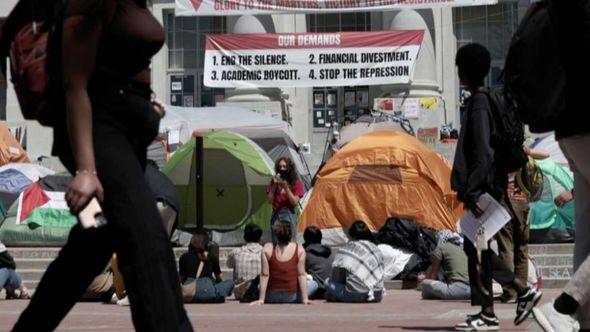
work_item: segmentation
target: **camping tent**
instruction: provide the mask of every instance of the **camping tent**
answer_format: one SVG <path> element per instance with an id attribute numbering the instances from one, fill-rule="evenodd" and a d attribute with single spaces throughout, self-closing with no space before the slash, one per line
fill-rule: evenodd
<path id="1" fill-rule="evenodd" d="M 302 232 L 307 226 L 316 226 L 323 230 L 327 243 L 336 245 L 345 240 L 342 230 L 356 220 L 364 220 L 372 230 L 378 230 L 388 217 L 402 217 L 416 221 L 420 226 L 432 228 L 436 230 L 449 229 L 455 231 L 457 222 L 462 215 L 462 208 L 450 186 L 451 169 L 438 154 L 413 137 L 404 133 L 389 131 L 377 131 L 359 137 L 348 144 L 329 160 L 320 172 L 312 193 L 301 216 L 298 231 Z"/>
<path id="2" fill-rule="evenodd" d="M 252 141 L 244 136 L 236 133 L 224 131 L 202 133 L 203 183 L 203 228 L 219 231 L 228 231 L 235 230 L 246 223 L 254 222 L 267 230 L 270 218 L 271 208 L 267 201 L 266 189 L 274 173 L 272 162 L 266 153 Z M 197 185 L 196 181 L 198 145 L 195 137 L 179 149 L 164 167 L 163 171 L 177 187 L 180 194 L 179 228 L 193 228 L 197 226 Z M 241 242 L 242 234 L 231 234 L 237 242 Z M 234 240 L 221 240 L 223 245 Z"/>
<path id="3" fill-rule="evenodd" d="M 165 105 L 166 113 L 160 124 L 160 133 L 168 132 L 176 130 L 180 130 L 184 127 L 188 128 L 188 133 L 182 133 L 180 139 L 190 139 L 190 133 L 195 131 L 200 132 L 214 130 L 227 130 L 236 131 L 237 129 L 254 131 L 267 130 L 283 130 L 288 133 L 290 128 L 287 123 L 277 119 L 262 115 L 247 109 L 239 107 L 182 107 Z"/>
<path id="4" fill-rule="evenodd" d="M 4 124 L 0 122 L 0 166 L 10 163 L 26 163 L 30 162 L 30 161 L 26 153 L 22 147 L 10 131 Z"/>
<path id="5" fill-rule="evenodd" d="M 53 171 L 33 163 L 12 163 L 0 167 L 0 201 L 7 210 L 23 191 L 44 176 L 55 174 Z"/>
<path id="6" fill-rule="evenodd" d="M 75 216 L 70 214 L 65 199 L 65 191 L 72 180 L 71 176 L 54 175 L 45 177 L 22 192 L 17 200 L 9 210 L 6 218 L 0 228 L 0 238 L 5 244 L 14 246 L 31 245 L 63 245 L 66 241 L 71 228 L 77 222 Z"/>
<path id="7" fill-rule="evenodd" d="M 0 203 L 4 206 L 10 207 L 12 204 L 25 189 L 33 184 L 31 180 L 22 173 L 14 169 L 8 169 L 0 173 Z"/>
<path id="8" fill-rule="evenodd" d="M 303 158 L 298 152 L 298 148 L 292 137 L 287 123 L 278 119 L 272 118 L 241 107 L 179 107 L 166 105 L 166 115 L 160 124 L 160 132 L 169 136 L 168 140 L 171 146 L 178 140 L 182 143 L 186 143 L 190 138 L 192 132 L 199 133 L 218 130 L 227 130 L 244 135 L 255 142 L 275 161 L 282 157 L 288 157 L 292 159 L 296 167 L 299 176 L 306 188 L 310 187 L 311 179 Z"/>
<path id="9" fill-rule="evenodd" d="M 537 164 L 543 173 L 544 177 L 543 190 L 540 200 L 531 204 L 530 218 L 531 238 L 531 243 L 550 243 L 573 242 L 574 238 L 574 201 L 570 202 L 561 209 L 554 204 L 554 200 L 561 192 L 573 189 L 573 179 L 571 173 L 562 165 L 551 158 L 543 160 L 538 160 Z"/>
<path id="10" fill-rule="evenodd" d="M 264 150 L 274 162 L 283 157 L 289 157 L 293 162 L 297 172 L 306 189 L 311 188 L 311 177 L 302 155 L 298 152 L 298 148 L 290 135 L 282 129 L 254 130 L 243 130 L 239 129 L 233 130 L 247 137 L 252 140 Z"/>
<path id="11" fill-rule="evenodd" d="M 393 121 L 388 117 L 368 115 L 363 115 L 352 123 L 341 128 L 340 133 L 340 138 L 338 139 L 337 146 L 342 147 L 354 139 L 369 132 L 387 130 L 403 132 L 404 131 L 399 123 Z"/>

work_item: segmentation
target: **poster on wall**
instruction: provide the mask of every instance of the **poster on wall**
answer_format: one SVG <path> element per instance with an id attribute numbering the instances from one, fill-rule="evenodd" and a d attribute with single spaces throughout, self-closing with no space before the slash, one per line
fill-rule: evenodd
<path id="1" fill-rule="evenodd" d="M 219 16 L 242 15 L 277 14 L 314 13 L 332 13 L 366 11 L 386 11 L 406 9 L 420 9 L 433 8 L 490 5 L 497 4 L 499 0 L 175 0 L 175 16 Z"/>
<path id="2" fill-rule="evenodd" d="M 373 110 L 375 111 L 389 113 L 393 113 L 395 109 L 395 98 L 374 98 L 373 103 Z"/>
<path id="3" fill-rule="evenodd" d="M 410 119 L 417 119 L 419 118 L 420 110 L 420 103 L 418 99 L 414 98 L 408 98 L 410 99 L 406 99 L 403 105 L 403 114 L 405 118 Z"/>
<path id="4" fill-rule="evenodd" d="M 282 34 L 231 34 L 207 36 L 204 66 L 204 83 L 206 87 L 227 88 L 292 87 L 324 87 L 395 84 L 407 84 L 412 76 L 416 60 L 424 34 L 424 30 L 316 33 Z"/>
<path id="5" fill-rule="evenodd" d="M 438 140 L 438 130 L 437 126 L 432 128 L 419 128 L 417 132 L 417 138 L 424 143 L 434 149 Z"/>

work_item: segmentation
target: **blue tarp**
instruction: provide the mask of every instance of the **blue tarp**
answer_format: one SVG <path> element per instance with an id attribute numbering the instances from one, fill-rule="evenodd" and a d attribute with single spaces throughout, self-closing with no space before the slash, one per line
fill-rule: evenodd
<path id="1" fill-rule="evenodd" d="M 14 169 L 9 169 L 4 171 L 0 172 L 0 200 L 6 208 L 7 207 L 11 206 L 13 202 L 17 199 L 20 193 L 34 183 L 25 175 L 19 171 Z"/>

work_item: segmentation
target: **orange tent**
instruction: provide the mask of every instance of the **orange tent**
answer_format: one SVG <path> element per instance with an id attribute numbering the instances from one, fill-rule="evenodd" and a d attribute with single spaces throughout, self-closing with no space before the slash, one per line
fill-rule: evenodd
<path id="1" fill-rule="evenodd" d="M 0 166 L 10 163 L 26 163 L 30 161 L 26 153 L 22 147 L 11 133 L 9 129 L 2 123 L 0 123 Z"/>
<path id="2" fill-rule="evenodd" d="M 432 228 L 436 230 L 450 229 L 456 232 L 456 223 L 462 215 L 462 208 L 450 186 L 451 166 L 442 157 L 414 137 L 404 133 L 389 131 L 377 131 L 359 137 L 349 143 L 327 162 L 321 171 L 308 202 L 301 216 L 298 231 L 302 232 L 307 226 L 316 226 L 322 229 L 345 228 L 357 220 L 364 220 L 372 230 L 378 230 L 388 217 L 402 217 L 416 221 L 420 226 Z"/>

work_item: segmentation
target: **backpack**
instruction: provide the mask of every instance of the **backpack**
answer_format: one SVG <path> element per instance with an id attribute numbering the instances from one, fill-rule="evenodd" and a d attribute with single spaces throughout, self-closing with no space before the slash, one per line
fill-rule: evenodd
<path id="1" fill-rule="evenodd" d="M 505 81 L 505 90 L 509 98 L 514 100 L 516 106 L 516 114 L 521 121 L 529 126 L 530 131 L 538 133 L 554 130 L 558 119 L 565 110 L 565 94 L 566 76 L 560 41 L 561 29 L 557 4 L 550 0 L 543 0 L 531 4 L 511 41 L 504 69 Z"/>
<path id="2" fill-rule="evenodd" d="M 384 243 L 398 248 L 402 248 L 416 253 L 419 257 L 425 261 L 430 262 L 430 257 L 437 245 L 436 232 L 430 229 L 420 227 L 420 226 L 411 220 L 392 217 L 387 219 L 384 226 L 377 232 L 377 239 L 380 243 Z"/>
<path id="3" fill-rule="evenodd" d="M 516 183 L 521 190 L 528 198 L 530 202 L 535 202 L 540 200 L 543 190 L 544 176 L 541 170 L 533 158 L 529 157 L 527 162 L 524 167 L 515 174 Z"/>
<path id="4" fill-rule="evenodd" d="M 63 90 L 61 52 L 63 25 L 68 0 L 21 0 L 6 19 L 7 30 L 3 26 L 2 39 L 9 39 L 8 54 L 10 61 L 11 78 L 23 116 L 26 120 L 37 120 L 42 126 L 54 126 L 57 121 L 64 121 L 55 117 L 60 114 L 55 108 L 65 108 L 65 95 Z M 106 26 L 110 24 L 113 20 L 116 8 L 116 0 L 107 0 Z M 6 44 L 5 40 L 1 43 Z"/>
<path id="5" fill-rule="evenodd" d="M 500 171 L 511 173 L 519 170 L 527 163 L 528 159 L 523 147 L 524 141 L 524 125 L 517 117 L 515 111 L 515 105 L 507 98 L 502 88 L 491 90 L 481 91 L 486 94 L 490 103 L 493 121 L 492 126 L 492 145 L 494 149 L 494 158 Z"/>
<path id="6" fill-rule="evenodd" d="M 8 54 L 10 61 L 11 78 L 22 113 L 25 119 L 35 119 L 45 126 L 52 126 L 54 118 L 52 110 L 60 99 L 54 98 L 55 94 L 61 86 L 61 81 L 59 49 L 61 34 L 61 25 L 66 4 L 66 0 L 53 0 L 49 1 L 31 0 L 22 0 L 7 18 L 8 29 L 3 31 L 3 38 L 9 39 Z"/>

